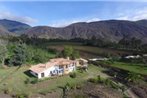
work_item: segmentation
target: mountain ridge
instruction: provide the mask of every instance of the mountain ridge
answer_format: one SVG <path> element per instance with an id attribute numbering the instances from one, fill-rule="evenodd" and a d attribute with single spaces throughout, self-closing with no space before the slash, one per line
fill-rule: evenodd
<path id="1" fill-rule="evenodd" d="M 26 24 L 19 22 L 10 20 L 2 19 L 4 20 L 0 20 L 0 36 L 14 35 L 18 35 L 25 34 L 29 36 L 30 37 L 44 38 L 49 39 L 67 39 L 65 40 L 77 38 L 87 39 L 91 39 L 94 35 L 97 39 L 101 39 L 106 41 L 117 42 L 123 38 L 125 38 L 129 39 L 134 37 L 142 40 L 144 42 L 142 43 L 147 43 L 147 20 L 130 21 L 128 20 L 106 20 L 90 22 L 80 22 L 74 23 L 64 27 L 59 27 L 41 26 L 36 26 L 32 27 Z"/>
<path id="2" fill-rule="evenodd" d="M 76 38 L 91 39 L 93 35 L 94 36 L 98 39 L 103 39 L 108 41 L 117 42 L 121 39 L 125 37 L 128 38 L 136 37 L 136 38 L 140 39 L 145 42 L 147 41 L 147 28 L 146 26 L 142 26 L 142 22 L 141 24 L 140 21 L 136 21 L 120 20 L 107 20 L 103 21 L 99 21 L 91 22 L 88 23 L 84 22 L 74 23 L 62 28 L 60 27 L 58 28 L 47 26 L 32 27 L 24 33 L 30 37 L 36 36 L 39 38 L 44 38 L 51 39 L 49 38 L 55 39 L 53 38 L 70 39 Z"/>
<path id="3" fill-rule="evenodd" d="M 31 26 L 27 24 L 20 22 L 12 20 L 5 19 L 1 19 L 0 21 L 0 25 L 7 29 L 9 32 L 14 33 L 19 35 L 25 32 L 27 29 L 31 28 Z"/>

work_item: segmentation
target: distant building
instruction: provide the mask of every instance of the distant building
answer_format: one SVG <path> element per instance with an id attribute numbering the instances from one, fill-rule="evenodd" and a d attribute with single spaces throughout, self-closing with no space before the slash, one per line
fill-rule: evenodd
<path id="1" fill-rule="evenodd" d="M 127 59 L 133 59 L 142 57 L 139 55 L 130 55 L 128 56 L 123 57 Z"/>
<path id="2" fill-rule="evenodd" d="M 75 71 L 77 66 L 87 66 L 87 65 L 86 63 L 78 63 L 81 61 L 77 60 L 73 60 L 62 58 L 54 58 L 56 59 L 52 59 L 48 62 L 44 64 L 40 64 L 34 65 L 30 68 L 30 73 L 35 76 L 39 79 L 46 77 L 56 76 L 60 75 L 69 74 L 71 72 Z M 85 62 L 84 59 L 82 60 Z"/>
<path id="3" fill-rule="evenodd" d="M 107 58 L 99 58 L 101 57 L 97 58 L 89 59 L 91 61 L 101 61 L 110 60 Z"/>
<path id="4" fill-rule="evenodd" d="M 144 57 L 147 57 L 147 54 L 143 54 Z"/>

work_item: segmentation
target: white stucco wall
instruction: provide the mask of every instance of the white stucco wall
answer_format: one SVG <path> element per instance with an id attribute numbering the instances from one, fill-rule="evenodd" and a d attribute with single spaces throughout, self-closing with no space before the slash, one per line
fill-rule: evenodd
<path id="1" fill-rule="evenodd" d="M 64 73 L 63 68 L 59 69 L 59 67 L 60 66 L 56 65 L 54 66 L 53 66 L 40 73 L 39 72 L 37 76 L 34 72 L 31 71 L 31 73 L 39 79 L 46 77 L 50 77 L 51 76 L 50 72 L 52 71 L 54 75 L 57 71 L 59 72 L 60 71 L 60 73 L 57 74 L 59 75 L 63 75 L 63 71 Z M 74 63 L 69 65 L 68 64 L 68 68 L 69 72 L 72 72 L 76 70 L 76 64 Z M 41 73 L 44 73 L 44 77 L 41 77 Z M 55 70 L 55 73 L 54 72 Z"/>
<path id="2" fill-rule="evenodd" d="M 77 70 L 76 69 L 76 68 L 75 64 L 72 64 L 68 65 L 68 68 L 70 72 Z"/>

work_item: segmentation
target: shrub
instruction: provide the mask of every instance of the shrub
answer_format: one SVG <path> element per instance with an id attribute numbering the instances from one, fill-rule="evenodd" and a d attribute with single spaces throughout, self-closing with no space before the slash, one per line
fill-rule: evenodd
<path id="1" fill-rule="evenodd" d="M 5 89 L 4 92 L 6 94 L 8 94 L 12 91 L 9 89 Z"/>
<path id="2" fill-rule="evenodd" d="M 71 89 L 75 89 L 76 88 L 76 84 L 74 83 L 67 83 L 65 86 L 65 87 L 67 90 Z"/>
<path id="3" fill-rule="evenodd" d="M 32 81 L 29 83 L 34 84 L 38 83 L 38 79 L 37 78 L 33 78 L 35 79 L 31 80 Z"/>
<path id="4" fill-rule="evenodd" d="M 31 81 L 28 77 L 24 82 L 26 84 L 32 83 L 31 82 Z"/>
<path id="5" fill-rule="evenodd" d="M 94 78 L 90 78 L 89 77 L 88 82 L 94 83 L 97 83 L 97 80 Z"/>
<path id="6" fill-rule="evenodd" d="M 22 94 L 17 94 L 13 97 L 18 98 L 29 98 L 29 95 L 28 95 L 24 93 Z"/>
<path id="7" fill-rule="evenodd" d="M 72 78 L 76 78 L 76 73 L 74 72 L 75 73 L 71 73 L 70 76 Z"/>
<path id="8" fill-rule="evenodd" d="M 104 83 L 106 84 L 104 85 L 110 86 L 112 81 L 110 79 L 106 79 Z"/>
<path id="9" fill-rule="evenodd" d="M 103 81 L 101 77 L 100 76 L 99 74 L 97 77 L 97 82 L 99 83 L 103 83 Z"/>

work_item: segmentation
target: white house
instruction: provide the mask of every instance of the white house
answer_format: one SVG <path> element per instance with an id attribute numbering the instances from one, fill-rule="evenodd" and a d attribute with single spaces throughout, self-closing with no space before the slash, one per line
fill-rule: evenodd
<path id="1" fill-rule="evenodd" d="M 131 55 L 124 57 L 127 59 L 134 59 L 137 58 L 135 59 L 142 57 L 139 55 Z"/>
<path id="2" fill-rule="evenodd" d="M 30 73 L 35 76 L 39 79 L 41 78 L 54 76 L 56 75 L 60 75 L 67 74 L 76 70 L 76 62 L 77 62 L 76 60 L 72 60 L 61 58 L 54 58 L 56 59 L 52 59 L 48 62 L 44 64 L 40 64 L 32 66 L 30 69 Z"/>
<path id="3" fill-rule="evenodd" d="M 89 59 L 91 61 L 105 61 L 110 59 L 106 58 L 99 58 L 101 57 L 97 58 Z"/>

